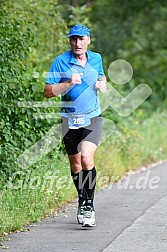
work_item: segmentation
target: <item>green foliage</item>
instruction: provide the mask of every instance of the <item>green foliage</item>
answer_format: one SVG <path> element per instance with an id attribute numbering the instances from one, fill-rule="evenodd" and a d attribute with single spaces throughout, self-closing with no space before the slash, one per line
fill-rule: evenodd
<path id="1" fill-rule="evenodd" d="M 31 91 L 26 83 L 22 78 L 22 72 L 23 74 L 27 66 L 23 62 L 29 52 L 31 46 L 34 41 L 34 35 L 31 31 L 28 23 L 25 27 L 26 20 L 23 16 L 19 15 L 14 15 L 12 16 L 10 12 L 8 14 L 8 8 L 11 8 L 11 5 L 5 6 L 0 10 L 1 16 L 0 30 L 1 42 L 2 45 L 1 50 L 1 65 L 0 72 L 1 80 L 0 78 L 1 92 L 1 127 L 0 125 L 1 133 L 1 165 L 2 169 L 1 172 L 5 172 L 6 175 L 13 166 L 13 162 L 17 155 L 19 148 L 18 141 L 26 140 L 25 146 L 30 141 L 25 139 L 26 132 L 22 133 L 22 130 L 25 128 L 27 131 L 26 122 L 21 121 L 22 117 L 17 105 L 17 102 L 22 95 L 23 97 L 26 91 L 28 98 Z"/>
<path id="2" fill-rule="evenodd" d="M 63 1 L 59 0 L 58 2 L 59 4 L 58 8 L 63 18 L 66 22 L 69 29 L 73 26 L 77 24 L 81 24 L 87 26 L 91 31 L 92 33 L 93 29 L 93 25 L 90 21 L 90 17 L 92 12 L 92 8 L 91 1 L 88 1 L 86 4 L 85 1 L 71 1 L 71 3 L 68 1 Z M 91 38 L 91 44 L 89 47 L 90 50 L 93 49 L 93 43 L 95 40 L 95 39 L 92 35 Z"/>
<path id="3" fill-rule="evenodd" d="M 59 10 L 61 11 L 61 15 L 63 16 L 66 21 L 68 25 L 68 27 L 71 27 L 76 24 L 81 23 L 86 26 L 90 27 L 91 25 L 89 18 L 90 13 L 92 9 L 91 8 L 88 4 L 78 5 L 80 4 L 74 5 L 76 6 L 69 4 L 69 2 L 67 3 L 63 3 L 65 4 L 59 6 Z M 64 8 L 64 5 L 65 5 L 66 8 Z"/>
<path id="4" fill-rule="evenodd" d="M 136 19 L 133 24 L 132 31 L 132 40 L 126 43 L 130 47 L 130 51 L 126 50 L 126 52 L 122 55 L 126 55 L 132 63 L 135 71 L 135 77 L 138 81 L 148 83 L 152 89 L 152 94 L 150 102 L 154 107 L 152 108 L 157 109 L 161 102 L 166 99 L 167 95 L 167 84 L 165 71 L 167 63 L 167 35 L 164 31 L 167 24 L 166 20 L 167 18 L 167 4 L 166 6 L 161 3 L 155 3 L 148 7 L 144 11 L 139 13 Z"/>
<path id="5" fill-rule="evenodd" d="M 0 115 L 1 119 L 0 126 L 1 137 L 0 135 L 1 145 L 0 149 L 1 157 L 1 164 L 0 177 L 2 181 L 17 169 L 16 161 L 18 156 L 22 151 L 27 149 L 44 135 L 51 126 L 46 120 L 40 120 L 36 121 L 33 117 L 33 113 L 40 112 L 39 108 L 25 108 L 17 106 L 19 101 L 44 100 L 43 91 L 45 80 L 42 74 L 49 69 L 50 61 L 66 47 L 66 40 L 64 32 L 66 29 L 66 25 L 58 13 L 56 7 L 56 1 L 46 1 L 44 0 L 35 2 L 30 0 L 28 1 L 19 1 L 13 2 L 9 1 L 1 2 L 0 16 L 1 14 L 0 31 L 1 42 L 0 59 L 1 63 L 0 72 L 0 86 L 1 90 L 0 97 L 0 102 L 1 108 Z M 39 72 L 39 78 L 33 78 L 33 71 Z M 52 109 L 43 111 L 49 113 Z"/>
<path id="6" fill-rule="evenodd" d="M 117 126 L 117 128 L 113 135 L 101 146 L 98 149 L 96 155 L 96 163 L 98 170 L 102 171 L 102 174 L 110 177 L 117 180 L 117 179 L 122 177 L 127 171 L 131 170 L 135 170 L 142 166 L 147 166 L 148 164 L 155 163 L 161 160 L 166 160 L 167 154 L 166 139 L 167 135 L 166 126 L 167 128 L 166 112 L 160 113 L 159 111 L 155 113 L 150 117 L 144 120 L 141 120 L 140 116 L 132 116 L 127 119 L 122 120 Z M 105 163 L 105 170 L 103 168 Z"/>
<path id="7" fill-rule="evenodd" d="M 146 83 L 151 87 L 153 92 L 149 101 L 150 106 L 149 111 L 156 109 L 165 102 L 167 94 L 167 83 L 165 75 L 165 70 L 167 63 L 167 33 L 166 35 L 167 6 L 166 1 L 159 1 L 157 2 L 152 0 L 144 1 L 139 1 L 135 0 L 131 1 L 119 1 L 111 0 L 107 1 L 98 0 L 93 3 L 92 8 L 94 10 L 90 18 L 91 22 L 94 23 L 95 47 L 103 56 L 106 74 L 107 74 L 107 70 L 111 62 L 120 58 L 130 62 L 134 70 L 133 81 L 128 85 L 124 85 L 127 87 L 116 87 L 122 91 L 122 89 L 130 90 L 140 83 Z"/>

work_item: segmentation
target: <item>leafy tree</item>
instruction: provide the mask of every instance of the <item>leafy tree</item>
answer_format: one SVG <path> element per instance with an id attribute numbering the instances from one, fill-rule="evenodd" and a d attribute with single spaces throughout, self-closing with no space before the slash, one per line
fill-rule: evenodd
<path id="1" fill-rule="evenodd" d="M 152 109 L 158 108 L 163 101 L 166 105 L 167 83 L 165 76 L 165 70 L 167 62 L 167 37 L 166 33 L 167 7 L 166 1 L 157 1 L 151 0 L 143 1 L 131 0 L 133 1 L 97 0 L 92 3 L 93 12 L 91 14 L 90 19 L 92 24 L 94 24 L 95 48 L 102 53 L 104 61 L 106 74 L 107 74 L 107 70 L 111 62 L 117 59 L 124 59 L 130 62 L 134 70 L 134 75 L 132 80 L 129 85 L 124 85 L 124 87 L 116 87 L 121 90 L 129 87 L 130 91 L 135 86 L 142 82 L 148 83 L 151 87 L 153 91 L 150 99 L 149 104 L 153 106 Z"/>

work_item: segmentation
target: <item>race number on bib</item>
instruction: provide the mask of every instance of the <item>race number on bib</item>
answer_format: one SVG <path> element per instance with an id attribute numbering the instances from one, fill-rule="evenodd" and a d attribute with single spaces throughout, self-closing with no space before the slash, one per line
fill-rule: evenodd
<path id="1" fill-rule="evenodd" d="M 68 125 L 70 129 L 76 129 L 87 126 L 91 124 L 90 118 L 88 114 L 79 114 L 81 115 L 73 114 L 68 114 Z"/>

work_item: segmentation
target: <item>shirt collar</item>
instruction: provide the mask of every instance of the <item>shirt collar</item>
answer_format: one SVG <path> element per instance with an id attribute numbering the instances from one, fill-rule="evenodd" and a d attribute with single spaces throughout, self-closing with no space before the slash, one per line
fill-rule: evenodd
<path id="1" fill-rule="evenodd" d="M 75 64 L 79 64 L 79 63 L 75 57 L 72 51 L 71 52 L 71 58 L 70 63 Z M 88 50 L 87 49 L 86 53 L 88 61 L 91 59 L 90 51 Z"/>

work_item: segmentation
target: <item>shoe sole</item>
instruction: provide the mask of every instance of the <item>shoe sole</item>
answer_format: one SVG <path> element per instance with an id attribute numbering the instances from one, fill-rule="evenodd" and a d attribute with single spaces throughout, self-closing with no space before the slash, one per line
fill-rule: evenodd
<path id="1" fill-rule="evenodd" d="M 82 227 L 95 227 L 97 225 L 95 224 L 83 224 Z"/>

